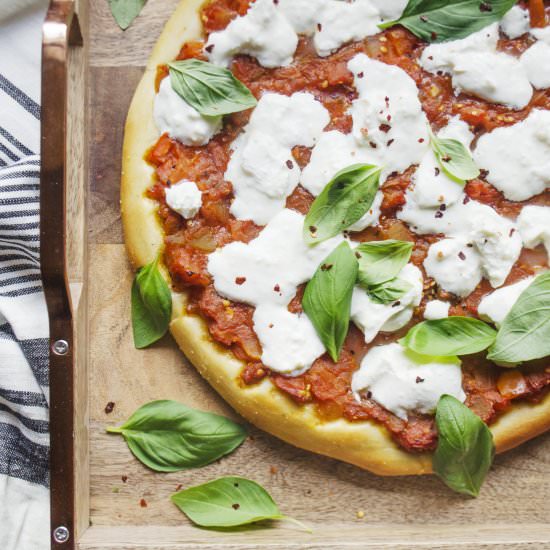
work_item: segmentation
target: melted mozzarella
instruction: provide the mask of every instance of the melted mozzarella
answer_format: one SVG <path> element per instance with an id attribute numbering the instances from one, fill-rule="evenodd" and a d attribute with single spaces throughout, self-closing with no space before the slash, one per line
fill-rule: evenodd
<path id="1" fill-rule="evenodd" d="M 519 282 L 499 289 L 485 296 L 481 301 L 478 307 L 478 313 L 482 319 L 492 322 L 497 326 L 501 324 L 521 294 L 533 281 L 534 277 L 529 277 Z"/>
<path id="2" fill-rule="evenodd" d="M 461 238 L 446 238 L 432 245 L 424 262 L 424 266 L 428 275 L 434 278 L 442 288 L 459 296 L 467 296 L 473 291 L 482 279 L 481 260 L 477 251 L 468 245 L 467 241 Z"/>
<path id="3" fill-rule="evenodd" d="M 170 208 L 181 215 L 184 219 L 191 219 L 197 214 L 202 204 L 202 195 L 195 182 L 183 180 L 165 189 L 166 202 Z"/>
<path id="4" fill-rule="evenodd" d="M 298 286 L 311 278 L 321 262 L 344 238 L 335 237 L 311 247 L 305 244 L 302 233 L 304 220 L 304 216 L 292 210 L 284 209 L 271 220 L 256 238 L 248 243 L 233 242 L 213 252 L 209 257 L 208 269 L 213 277 L 216 290 L 222 295 L 230 299 L 256 306 L 268 303 L 286 306 L 296 294 Z"/>
<path id="5" fill-rule="evenodd" d="M 424 318 L 428 320 L 435 320 L 445 318 L 449 316 L 449 310 L 450 306 L 449 302 L 438 300 L 433 300 L 426 303 L 424 314 Z"/>
<path id="6" fill-rule="evenodd" d="M 550 257 L 550 206 L 542 206 L 528 205 L 523 208 L 517 220 L 517 225 L 525 247 L 530 249 L 535 248 L 542 243 L 545 247 Z"/>
<path id="7" fill-rule="evenodd" d="M 292 376 L 297 376 L 307 371 L 315 360 L 325 352 L 324 346 L 317 334 L 309 318 L 304 314 L 291 314 L 285 306 L 270 304 L 264 304 L 256 308 L 253 318 L 255 332 L 258 337 L 263 349 L 262 362 L 271 369 L 277 372 Z"/>
<path id="8" fill-rule="evenodd" d="M 499 35 L 498 23 L 495 23 L 463 39 L 430 45 L 424 50 L 420 59 L 421 65 L 430 72 L 435 73 L 442 71 L 450 75 L 454 87 L 457 92 L 463 91 L 491 102 L 503 104 L 515 109 L 521 109 L 529 103 L 533 90 L 522 65 L 518 59 L 505 53 L 496 51 Z"/>
<path id="9" fill-rule="evenodd" d="M 487 180 L 505 195 L 507 199 L 514 201 L 524 201 L 544 191 L 550 184 L 550 111 L 534 109 L 526 119 L 511 126 L 498 128 L 480 137 L 474 152 L 474 158 L 479 167 L 488 170 Z"/>
<path id="10" fill-rule="evenodd" d="M 518 38 L 529 31 L 530 25 L 529 11 L 516 5 L 509 10 L 500 21 L 500 27 L 503 33 L 508 37 L 512 39 Z"/>
<path id="11" fill-rule="evenodd" d="M 419 166 L 412 178 L 413 187 L 412 194 L 416 203 L 422 207 L 438 207 L 442 204 L 449 206 L 455 203 L 463 196 L 463 186 L 446 175 L 441 168 L 432 150 L 428 150 L 421 161 Z M 438 138 L 453 139 L 458 140 L 469 149 L 474 136 L 469 130 L 468 125 L 458 117 L 454 117 L 438 134 Z"/>
<path id="12" fill-rule="evenodd" d="M 364 334 L 365 340 L 368 343 L 372 341 L 380 331 L 387 332 L 393 332 L 405 326 L 411 320 L 415 306 L 419 305 L 422 297 L 423 283 L 422 274 L 418 268 L 412 264 L 407 264 L 401 271 L 398 277 L 412 285 L 411 289 L 397 301 L 387 304 L 380 304 L 370 299 L 368 293 L 357 285 L 353 292 L 351 311 L 351 319 Z"/>
<path id="13" fill-rule="evenodd" d="M 352 380 L 352 390 L 360 401 L 360 393 L 369 392 L 372 399 L 400 418 L 406 421 L 410 414 L 430 414 L 434 412 L 441 395 L 452 395 L 463 403 L 466 397 L 462 387 L 462 377 L 461 364 L 458 358 L 445 358 L 421 356 L 407 350 L 396 343 L 371 348 L 361 363 L 360 369 L 354 373 Z"/>
<path id="14" fill-rule="evenodd" d="M 224 30 L 210 34 L 205 49 L 208 53 L 209 61 L 215 64 L 227 66 L 236 54 L 245 54 L 255 57 L 261 65 L 270 68 L 289 65 L 292 61 L 298 42 L 298 36 L 282 12 L 272 0 L 257 0 L 249 9 L 246 14 L 231 21 Z"/>
<path id="15" fill-rule="evenodd" d="M 298 145 L 313 146 L 323 129 L 329 122 L 329 115 L 325 108 L 312 95 L 305 93 L 295 93 L 291 97 L 267 92 L 261 98 L 244 131 L 232 144 L 233 152 L 224 177 L 232 183 L 235 198 L 231 206 L 231 212 L 236 218 L 253 220 L 257 224 L 264 225 L 284 208 L 286 199 L 300 181 L 301 170 L 292 155 L 292 147 Z"/>
<path id="16" fill-rule="evenodd" d="M 550 44 L 542 41 L 537 42 L 522 54 L 520 60 L 532 85 L 537 89 L 544 89 L 550 87 Z"/>
<path id="17" fill-rule="evenodd" d="M 207 144 L 210 140 L 222 127 L 222 116 L 209 117 L 203 116 L 190 105 L 172 88 L 170 75 L 162 80 L 159 90 L 154 103 L 154 118 L 156 126 L 161 134 L 167 133 L 171 137 L 186 145 L 193 146 L 199 146 Z"/>

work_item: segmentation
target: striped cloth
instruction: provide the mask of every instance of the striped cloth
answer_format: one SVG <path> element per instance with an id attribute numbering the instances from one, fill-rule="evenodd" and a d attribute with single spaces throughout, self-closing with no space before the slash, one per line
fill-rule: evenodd
<path id="1" fill-rule="evenodd" d="M 48 326 L 45 302 L 40 279 L 39 252 L 40 81 L 41 25 L 47 0 L 0 0 L 0 550 L 44 550 L 49 547 L 48 410 Z"/>

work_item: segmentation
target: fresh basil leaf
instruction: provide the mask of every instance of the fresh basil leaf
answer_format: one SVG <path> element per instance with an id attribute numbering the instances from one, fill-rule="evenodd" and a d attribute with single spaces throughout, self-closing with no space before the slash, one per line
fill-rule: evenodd
<path id="1" fill-rule="evenodd" d="M 392 280 L 397 276 L 410 259 L 413 248 L 413 243 L 405 241 L 391 240 L 384 241 L 375 241 L 362 243 L 354 250 L 358 256 L 359 267 L 358 280 L 361 285 L 366 288 Z"/>
<path id="2" fill-rule="evenodd" d="M 148 0 L 109 0 L 109 4 L 112 15 L 119 26 L 122 30 L 126 30 L 132 22 L 139 14 L 147 1 Z"/>
<path id="3" fill-rule="evenodd" d="M 197 110 L 202 116 L 218 116 L 242 111 L 256 106 L 257 102 L 250 90 L 227 69 L 196 59 L 188 59 L 172 62 L 168 64 L 172 87 L 186 102 Z"/>
<path id="4" fill-rule="evenodd" d="M 270 494 L 256 482 L 240 477 L 228 476 L 180 491 L 171 496 L 172 502 L 196 524 L 203 527 L 217 528 L 242 526 L 264 520 L 290 520 L 309 531 L 302 523 L 282 514 Z"/>
<path id="5" fill-rule="evenodd" d="M 469 150 L 459 140 L 439 138 L 432 134 L 430 140 L 431 146 L 439 164 L 444 172 L 452 179 L 459 180 L 462 184 L 466 181 L 474 179 L 479 176 L 480 170 L 476 165 Z"/>
<path id="6" fill-rule="evenodd" d="M 447 318 L 424 321 L 411 328 L 405 337 L 399 341 L 402 345 L 419 354 L 434 356 L 451 356 L 472 354 L 485 350 L 495 341 L 496 331 L 489 325 L 477 319 L 458 316 L 452 316 Z"/>
<path id="7" fill-rule="evenodd" d="M 136 458 L 153 470 L 160 472 L 173 472 L 190 468 L 202 467 L 230 453 L 242 444 L 247 435 L 246 428 L 222 416 L 189 408 L 178 402 L 170 400 L 160 400 L 148 403 L 137 410 L 122 426 L 106 428 L 108 432 L 122 435 Z"/>
<path id="8" fill-rule="evenodd" d="M 379 187 L 379 181 L 381 169 L 375 166 L 366 164 L 356 164 L 339 171 L 327 185 L 313 203 L 305 219 L 304 226 L 304 239 L 309 244 L 317 243 L 332 237 L 344 230 L 362 218 L 371 207 Z"/>
<path id="9" fill-rule="evenodd" d="M 550 270 L 539 276 L 523 291 L 502 323 L 498 331 L 496 341 L 489 351 L 488 359 L 499 362 L 514 364 L 544 357 L 550 355 Z"/>
<path id="10" fill-rule="evenodd" d="M 436 411 L 435 419 L 439 434 L 438 445 L 433 457 L 433 471 L 450 488 L 460 493 L 476 497 L 491 466 L 495 452 L 495 448 L 492 434 L 486 424 L 474 413 L 467 407 L 455 398 L 449 395 L 445 395 L 440 398 Z"/>
<path id="11" fill-rule="evenodd" d="M 418 37 L 429 42 L 442 42 L 464 38 L 496 21 L 500 20 L 511 7 L 515 4 L 518 0 L 410 0 L 400 18 L 396 20 L 379 24 L 380 28 L 385 29 L 400 23 Z"/>
<path id="12" fill-rule="evenodd" d="M 357 276 L 358 266 L 356 257 L 347 242 L 342 242 L 322 263 L 306 287 L 302 301 L 303 309 L 313 324 L 320 338 L 333 361 L 337 361 L 344 341 L 348 332 L 352 295 Z"/>
<path id="13" fill-rule="evenodd" d="M 368 288 L 367 292 L 372 301 L 382 304 L 386 304 L 394 302 L 398 300 L 408 292 L 413 287 L 410 283 L 404 280 L 397 278 L 380 284 L 371 286 Z"/>
<path id="14" fill-rule="evenodd" d="M 134 343 L 136 348 L 141 349 L 148 346 L 162 338 L 168 329 L 171 318 L 172 298 L 169 287 L 158 268 L 159 257 L 157 259 L 143 267 L 137 272 L 132 286 L 131 299 L 132 320 Z"/>

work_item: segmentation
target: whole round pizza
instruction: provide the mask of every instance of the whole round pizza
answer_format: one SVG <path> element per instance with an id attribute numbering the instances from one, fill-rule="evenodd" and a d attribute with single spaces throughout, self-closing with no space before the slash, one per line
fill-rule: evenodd
<path id="1" fill-rule="evenodd" d="M 388 475 L 436 473 L 455 490 L 476 495 L 494 456 L 550 428 L 550 274 L 547 257 L 550 241 L 550 3 L 507 0 L 384 0 L 182 0 L 162 33 L 134 97 L 127 119 L 123 154 L 122 211 L 127 247 L 138 274 L 134 288 L 141 328 L 133 329 L 138 348 L 161 338 L 167 326 L 186 356 L 229 404 L 255 425 L 294 445 Z M 156 270 L 171 287 L 166 297 L 152 275 Z"/>

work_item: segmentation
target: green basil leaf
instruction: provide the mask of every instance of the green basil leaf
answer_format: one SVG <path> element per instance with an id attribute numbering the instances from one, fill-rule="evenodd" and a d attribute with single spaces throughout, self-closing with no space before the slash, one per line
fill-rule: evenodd
<path id="1" fill-rule="evenodd" d="M 171 318 L 172 300 L 170 289 L 158 268 L 159 257 L 157 259 L 143 267 L 137 272 L 132 286 L 131 299 L 132 320 L 134 343 L 136 348 L 141 349 L 148 346 L 162 338 L 168 329 Z"/>
<path id="2" fill-rule="evenodd" d="M 366 164 L 356 164 L 339 171 L 327 185 L 313 203 L 305 219 L 304 226 L 304 239 L 309 244 L 317 243 L 332 237 L 344 230 L 362 218 L 371 207 L 379 187 L 379 181 L 381 169 L 375 166 Z"/>
<path id="3" fill-rule="evenodd" d="M 412 286 L 408 281 L 396 278 L 377 285 L 370 286 L 367 291 L 369 296 L 375 303 L 386 304 L 394 302 L 398 300 L 410 290 Z"/>
<path id="4" fill-rule="evenodd" d="M 537 277 L 522 293 L 502 323 L 497 335 L 496 341 L 489 351 L 488 358 L 496 362 L 517 363 L 537 359 L 550 355 L 550 270 Z"/>
<path id="5" fill-rule="evenodd" d="M 482 29 L 492 23 L 501 19 L 510 8 L 515 4 L 517 0 L 409 0 L 407 6 L 399 19 L 378 25 L 383 29 L 391 27 L 397 24 L 401 24 L 418 37 L 429 42 L 441 42 L 463 38 Z"/>
<path id="6" fill-rule="evenodd" d="M 180 491 L 171 496 L 172 502 L 196 524 L 203 527 L 217 528 L 242 526 L 264 520 L 279 520 L 284 519 L 292 521 L 309 531 L 310 530 L 298 521 L 283 515 L 269 493 L 257 483 L 242 477 L 228 476 Z"/>
<path id="7" fill-rule="evenodd" d="M 489 325 L 475 318 L 456 316 L 446 318 L 421 322 L 410 329 L 406 336 L 400 340 L 401 344 L 413 351 L 420 354 L 434 356 L 451 356 L 472 354 L 485 350 L 495 341 L 496 331 Z"/>
<path id="8" fill-rule="evenodd" d="M 454 397 L 445 395 L 440 398 L 436 411 L 436 424 L 439 432 L 438 445 L 433 457 L 433 471 L 448 486 L 455 491 L 472 496 L 477 496 L 494 458 L 495 450 L 492 434 L 486 424 L 474 413 Z"/>
<path id="9" fill-rule="evenodd" d="M 170 400 L 159 400 L 147 404 L 138 409 L 121 427 L 108 427 L 107 432 L 122 434 L 134 456 L 151 469 L 160 472 L 172 472 L 205 466 L 230 453 L 242 444 L 247 435 L 246 428 L 222 416 L 189 408 L 178 402 Z"/>
<path id="10" fill-rule="evenodd" d="M 479 176 L 480 170 L 476 165 L 469 150 L 459 140 L 439 138 L 432 134 L 430 140 L 431 146 L 439 164 L 444 172 L 452 179 L 458 180 L 462 183 L 468 180 L 472 180 Z"/>
<path id="11" fill-rule="evenodd" d="M 358 255 L 359 267 L 358 280 L 360 284 L 366 288 L 392 280 L 397 276 L 410 259 L 413 248 L 413 243 L 405 241 L 391 240 L 384 241 L 375 241 L 362 243 L 354 250 Z"/>
<path id="12" fill-rule="evenodd" d="M 357 277 L 358 266 L 356 257 L 347 242 L 342 242 L 322 263 L 306 287 L 302 301 L 303 309 L 311 321 L 333 361 L 337 361 L 344 341 L 348 332 L 352 294 Z"/>
<path id="13" fill-rule="evenodd" d="M 109 0 L 109 4 L 112 15 L 119 26 L 122 30 L 126 30 L 132 22 L 139 14 L 147 1 L 148 0 Z"/>
<path id="14" fill-rule="evenodd" d="M 187 59 L 173 62 L 168 64 L 172 87 L 182 98 L 202 115 L 207 116 L 218 116 L 242 111 L 256 106 L 257 102 L 250 90 L 227 69 L 196 59 Z"/>

